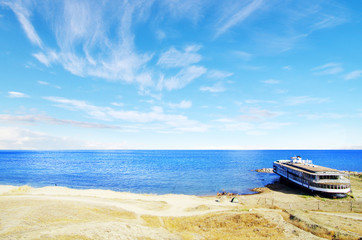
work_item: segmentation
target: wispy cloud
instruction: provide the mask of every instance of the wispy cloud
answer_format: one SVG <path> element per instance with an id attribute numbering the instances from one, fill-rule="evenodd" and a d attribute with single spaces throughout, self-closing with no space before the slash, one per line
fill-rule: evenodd
<path id="1" fill-rule="evenodd" d="M 278 102 L 271 100 L 264 100 L 252 99 L 249 99 L 245 100 L 245 103 L 250 104 L 257 104 L 264 103 L 271 104 L 275 104 Z"/>
<path id="2" fill-rule="evenodd" d="M 201 76 L 206 73 L 207 69 L 201 66 L 191 66 L 182 69 L 174 76 L 166 79 L 162 78 L 158 84 L 158 87 L 161 91 L 164 87 L 168 90 L 172 90 L 179 89 L 184 87 L 188 84 L 195 79 L 200 77 Z"/>
<path id="3" fill-rule="evenodd" d="M 145 66 L 152 58 L 154 54 L 138 54 L 134 46 L 134 37 L 131 31 L 132 23 L 138 19 L 150 5 L 148 4 L 142 4 L 136 1 L 129 3 L 127 1 L 116 4 L 112 2 L 103 3 L 83 1 L 67 1 L 63 2 L 58 2 L 56 7 L 46 3 L 38 6 L 33 6 L 34 8 L 39 7 L 38 12 L 43 12 L 42 16 L 45 21 L 52 25 L 51 29 L 57 44 L 56 48 L 48 46 L 42 42 L 30 21 L 31 12 L 30 7 L 25 4 L 15 3 L 9 3 L 7 4 L 15 13 L 30 41 L 37 45 L 41 49 L 32 55 L 43 64 L 48 67 L 54 64 L 60 64 L 68 71 L 75 75 L 83 77 L 92 76 L 112 80 L 116 80 L 130 82 L 136 82 L 140 75 L 144 74 Z M 116 37 L 111 34 L 115 33 Z"/>
<path id="4" fill-rule="evenodd" d="M 266 79 L 268 80 L 263 80 L 262 83 L 269 84 L 280 84 L 281 81 L 280 80 L 272 79 Z"/>
<path id="5" fill-rule="evenodd" d="M 251 59 L 253 55 L 247 52 L 243 51 L 235 51 L 234 54 L 238 57 L 244 60 L 244 61 L 248 61 L 251 60 Z"/>
<path id="6" fill-rule="evenodd" d="M 96 119 L 104 121 L 123 121 L 136 124 L 150 123 L 158 124 L 162 124 L 161 128 L 157 128 L 158 131 L 192 131 L 190 132 L 199 131 L 206 131 L 208 128 L 208 126 L 197 121 L 189 119 L 185 115 L 169 114 L 165 113 L 162 108 L 156 106 L 152 107 L 151 111 L 146 112 L 134 111 L 116 110 L 110 107 L 104 107 L 96 106 L 80 100 L 68 99 L 60 97 L 43 97 L 47 100 L 56 103 L 56 107 L 61 107 L 69 110 L 76 111 L 82 111 L 90 117 Z M 184 106 L 188 105 L 187 101 Z"/>
<path id="7" fill-rule="evenodd" d="M 100 142 L 92 140 L 88 141 L 81 140 L 77 140 L 71 137 L 56 136 L 37 131 L 32 131 L 27 129 L 11 127 L 0 127 L 0 149 L 31 150 L 37 149 L 36 150 L 73 149 L 125 149 L 134 148 L 138 149 L 142 146 L 130 146 L 127 142 L 123 141 L 115 142 L 105 142 L 107 141 Z"/>
<path id="8" fill-rule="evenodd" d="M 51 83 L 44 81 L 39 81 L 41 80 L 37 81 L 38 83 L 38 84 L 46 86 L 50 86 L 58 89 L 61 89 L 61 87 L 56 85 L 50 84 Z"/>
<path id="9" fill-rule="evenodd" d="M 9 91 L 8 93 L 8 97 L 13 98 L 27 98 L 30 96 L 26 94 L 21 92 Z"/>
<path id="10" fill-rule="evenodd" d="M 309 120 L 329 119 L 338 119 L 345 118 L 346 116 L 346 115 L 335 113 L 316 113 L 314 114 L 301 114 L 298 116 L 303 117 L 304 117 L 308 119 Z"/>
<path id="11" fill-rule="evenodd" d="M 11 8 L 13 12 L 14 12 L 24 31 L 27 36 L 31 42 L 41 48 L 42 48 L 43 44 L 40 38 L 36 32 L 34 28 L 29 19 L 31 15 L 30 11 L 24 6 L 21 5 L 20 2 L 12 1 L 6 1 L 1 3 L 4 4 Z"/>
<path id="12" fill-rule="evenodd" d="M 157 64 L 163 67 L 168 68 L 180 67 L 184 67 L 200 62 L 201 58 L 202 58 L 200 54 L 197 53 L 201 46 L 197 45 L 192 45 L 187 47 L 182 51 L 177 50 L 173 47 L 172 47 L 167 51 L 161 54 L 161 56 L 158 61 Z"/>
<path id="13" fill-rule="evenodd" d="M 248 121 L 263 121 L 269 118 L 271 118 L 279 116 L 283 114 L 284 113 L 272 111 L 265 109 L 257 108 L 251 107 L 253 108 L 243 107 L 245 108 L 241 108 L 242 115 L 239 116 L 239 120 L 240 119 Z"/>
<path id="14" fill-rule="evenodd" d="M 318 98 L 307 96 L 291 96 L 293 97 L 289 97 L 285 100 L 285 104 L 291 106 L 293 106 L 303 104 L 318 104 L 325 103 L 329 101 L 329 98 Z"/>
<path id="15" fill-rule="evenodd" d="M 360 78 L 362 77 L 362 70 L 356 70 L 354 71 L 353 71 L 349 73 L 346 75 L 345 75 L 344 79 L 346 80 L 350 80 Z"/>
<path id="16" fill-rule="evenodd" d="M 288 70 L 292 70 L 292 66 L 288 65 L 283 67 L 282 68 L 282 69 L 290 71 Z"/>
<path id="17" fill-rule="evenodd" d="M 43 81 L 38 81 L 39 84 L 44 85 L 51 85 L 47 82 Z"/>
<path id="18" fill-rule="evenodd" d="M 254 40 L 260 43 L 260 48 L 263 52 L 267 51 L 272 53 L 289 51 L 294 48 L 299 42 L 308 37 L 315 32 L 323 29 L 335 27 L 343 24 L 349 21 L 349 11 L 340 4 L 333 1 L 320 1 L 304 2 L 287 1 L 282 3 L 274 4 L 274 6 L 268 5 L 264 8 L 267 12 L 269 9 L 271 14 L 276 6 L 278 14 L 273 20 L 274 24 L 278 26 L 278 28 L 265 29 L 262 31 L 255 32 L 255 38 Z M 264 18 L 263 14 L 260 18 Z"/>
<path id="19" fill-rule="evenodd" d="M 227 12 L 226 10 L 224 14 L 220 19 L 219 19 L 216 25 L 216 29 L 215 38 L 216 38 L 228 31 L 231 28 L 236 25 L 241 23 L 257 10 L 262 7 L 263 1 L 264 0 L 252 0 L 247 2 L 247 5 L 243 2 L 237 2 L 232 6 L 228 6 Z"/>
<path id="20" fill-rule="evenodd" d="M 162 5 L 166 6 L 165 11 L 166 12 L 162 14 L 167 14 L 171 16 L 172 18 L 177 19 L 183 19 L 185 18 L 190 20 L 194 23 L 197 23 L 198 21 L 202 16 L 201 12 L 206 6 L 204 5 L 210 1 L 200 0 L 173 0 L 171 1 L 161 1 L 161 5 Z"/>
<path id="21" fill-rule="evenodd" d="M 117 107 L 121 107 L 125 106 L 125 104 L 121 102 L 113 102 L 110 104 Z"/>
<path id="22" fill-rule="evenodd" d="M 342 72 L 343 70 L 340 63 L 336 63 L 332 62 L 331 63 L 323 64 L 325 65 L 318 66 L 312 69 L 314 73 L 314 74 L 319 75 L 334 75 Z"/>
<path id="23" fill-rule="evenodd" d="M 171 103 L 167 104 L 172 108 L 179 109 L 187 109 L 191 107 L 192 106 L 192 102 L 191 101 L 183 100 L 179 103 Z"/>
<path id="24" fill-rule="evenodd" d="M 7 127 L 0 127 L 0 149 L 25 149 L 29 150 L 36 149 L 72 149 L 80 147 L 79 142 L 69 138 L 52 136 L 44 133 L 40 132 L 31 131 L 27 129 Z"/>
<path id="25" fill-rule="evenodd" d="M 341 7 L 337 5 L 334 5 L 334 7 L 329 9 L 329 11 L 324 11 L 323 14 L 319 14 L 314 24 L 309 27 L 311 27 L 311 31 L 319 30 L 320 29 L 331 28 L 345 23 L 349 20 L 349 16 L 347 15 L 346 10 Z M 320 6 L 320 8 L 316 10 L 318 11 L 322 10 L 322 6 Z"/>
<path id="26" fill-rule="evenodd" d="M 48 67 L 50 66 L 52 62 L 56 61 L 59 58 L 56 52 L 54 51 L 49 50 L 45 52 L 41 52 L 35 53 L 33 55 L 38 61 L 42 63 Z"/>
<path id="27" fill-rule="evenodd" d="M 224 92 L 226 90 L 223 84 L 221 83 L 223 82 L 218 82 L 213 85 L 211 86 L 202 86 L 200 87 L 200 91 L 205 91 L 209 92 L 214 93 Z"/>
<path id="28" fill-rule="evenodd" d="M 217 70 L 211 70 L 209 71 L 208 72 L 207 77 L 213 79 L 224 79 L 233 75 L 234 74 L 229 72 Z"/>
<path id="29" fill-rule="evenodd" d="M 83 128 L 98 128 L 113 129 L 117 129 L 121 128 L 117 126 L 103 124 L 95 123 L 85 122 L 70 120 L 59 119 L 55 118 L 45 115 L 18 115 L 0 114 L 0 121 L 15 122 L 15 121 L 19 122 L 32 123 L 36 124 L 37 123 L 45 123 L 59 125 L 70 125 Z"/>
<path id="30" fill-rule="evenodd" d="M 218 124 L 218 126 L 228 131 L 239 131 L 244 132 L 248 135 L 264 135 L 268 133 L 268 131 L 279 129 L 286 126 L 292 125 L 292 123 L 288 122 L 270 121 L 266 119 L 267 121 L 251 121 L 251 119 L 244 119 L 239 117 L 237 118 L 222 118 L 215 120 Z"/>

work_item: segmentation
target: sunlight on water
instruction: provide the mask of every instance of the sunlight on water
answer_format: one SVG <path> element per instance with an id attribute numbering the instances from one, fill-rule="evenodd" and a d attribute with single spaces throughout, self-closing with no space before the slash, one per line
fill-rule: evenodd
<path id="1" fill-rule="evenodd" d="M 53 185 L 84 189 L 89 188 L 107 189 L 139 193 L 154 193 L 161 194 L 172 193 L 205 195 L 214 194 L 222 190 L 240 193 L 250 193 L 250 189 L 263 186 L 272 182 L 278 178 L 275 174 L 257 173 L 255 169 L 272 167 L 273 160 L 285 159 L 295 155 L 300 155 L 305 159 L 312 159 L 317 164 L 342 170 L 362 171 L 362 151 L 312 151 L 282 150 L 274 151 L 270 150 L 260 151 L 163 151 L 140 151 L 0 151 L 0 184 L 29 185 L 36 187 Z"/>

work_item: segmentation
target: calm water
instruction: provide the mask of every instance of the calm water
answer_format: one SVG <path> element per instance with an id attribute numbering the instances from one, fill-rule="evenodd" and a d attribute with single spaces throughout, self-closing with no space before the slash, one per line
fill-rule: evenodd
<path id="1" fill-rule="evenodd" d="M 240 193 L 250 193 L 250 189 L 264 186 L 279 178 L 274 174 L 258 173 L 252 170 L 267 167 L 272 167 L 273 160 L 287 159 L 291 156 L 301 155 L 305 159 L 312 159 L 315 164 L 321 165 L 342 170 L 362 171 L 362 150 L 263 150 L 227 151 L 190 151 L 186 150 L 176 151 L 147 151 L 139 150 L 131 151 L 121 150 L 119 151 L 0 151 L 0 184 L 22 185 L 26 184 L 36 187 L 55 185 L 83 189 L 92 188 L 141 193 L 151 193 L 162 194 L 171 193 L 205 195 L 214 194 L 222 190 Z"/>

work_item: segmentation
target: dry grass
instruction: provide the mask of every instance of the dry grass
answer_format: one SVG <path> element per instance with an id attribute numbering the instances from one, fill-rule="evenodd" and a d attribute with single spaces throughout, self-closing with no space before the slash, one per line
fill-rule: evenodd
<path id="1" fill-rule="evenodd" d="M 51 240 L 90 240 L 92 239 L 81 235 L 56 235 L 58 236 L 51 237 L 47 236 L 43 236 L 37 239 L 42 240 L 46 240 L 44 239 Z"/>
<path id="2" fill-rule="evenodd" d="M 344 240 L 359 239 L 356 234 L 339 231 L 341 229 L 334 229 L 330 227 L 326 227 L 325 221 L 323 221 L 323 225 L 321 225 L 311 220 L 312 219 L 305 218 L 305 216 L 301 217 L 301 216 L 289 213 L 285 210 L 282 214 L 282 215 L 285 221 L 290 223 L 299 228 L 307 232 L 309 232 L 319 237 L 327 239 L 337 239 Z M 303 214 L 306 215 L 308 214 Z"/>
<path id="3" fill-rule="evenodd" d="M 11 190 L 10 191 L 3 194 L 4 195 L 20 195 L 31 191 L 33 189 L 29 186 L 25 185 L 24 186 L 20 186 Z"/>
<path id="4" fill-rule="evenodd" d="M 161 221 L 160 217 L 156 216 L 146 215 L 142 215 L 141 218 L 145 221 L 146 225 L 146 226 L 154 228 L 157 228 L 162 227 L 163 223 Z"/>
<path id="5" fill-rule="evenodd" d="M 199 206 L 191 208 L 188 208 L 184 210 L 188 212 L 197 211 L 203 211 L 210 210 L 210 207 L 209 207 L 205 205 L 199 205 Z"/>
<path id="6" fill-rule="evenodd" d="M 308 214 L 310 219 L 314 222 L 320 225 L 322 225 L 330 228 L 344 231 L 349 232 L 353 232 L 358 234 L 362 236 L 361 221 L 359 220 L 352 219 L 347 217 L 343 217 L 332 215 L 327 215 L 319 214 L 311 213 L 313 214 Z"/>
<path id="7" fill-rule="evenodd" d="M 192 239 L 196 238 L 207 239 L 231 239 L 229 240 L 238 239 L 281 239 L 283 236 L 283 230 L 277 227 L 276 224 L 271 223 L 263 217 L 258 214 L 250 213 L 227 213 L 219 214 L 215 213 L 200 216 L 184 217 L 175 218 L 171 217 L 164 217 L 163 219 L 165 228 L 171 232 L 182 234 L 183 239 Z"/>

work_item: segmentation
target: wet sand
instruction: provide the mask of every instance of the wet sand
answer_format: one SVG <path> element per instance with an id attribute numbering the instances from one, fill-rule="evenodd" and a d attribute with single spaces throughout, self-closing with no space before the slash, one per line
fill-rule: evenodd
<path id="1" fill-rule="evenodd" d="M 183 195 L 155 195 L 123 193 L 106 190 L 78 190 L 61 187 L 32 188 L 28 186 L 0 186 L 0 239 L 321 239 L 325 238 L 356 239 L 362 236 L 362 180 L 360 176 L 351 177 L 353 192 L 350 197 L 343 199 L 327 199 L 309 195 L 302 191 L 277 183 L 264 188 L 256 189 L 262 193 L 252 195 L 224 196 L 210 196 L 206 197 Z M 234 202 L 230 201 L 235 196 Z"/>

